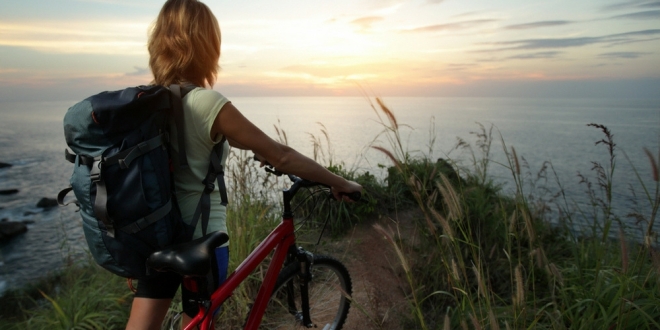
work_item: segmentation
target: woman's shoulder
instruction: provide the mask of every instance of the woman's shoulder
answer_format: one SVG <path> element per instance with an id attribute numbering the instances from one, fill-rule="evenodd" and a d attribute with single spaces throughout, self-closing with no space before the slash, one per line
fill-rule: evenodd
<path id="1" fill-rule="evenodd" d="M 215 90 L 198 87 L 189 92 L 187 96 L 191 106 L 194 108 L 204 108 L 222 106 L 229 101 L 226 97 L 219 92 Z"/>
<path id="2" fill-rule="evenodd" d="M 215 90 L 201 87 L 196 87 L 196 88 L 189 92 L 189 93 L 193 98 L 198 99 L 208 99 L 212 100 L 225 99 L 227 98 L 219 92 Z"/>

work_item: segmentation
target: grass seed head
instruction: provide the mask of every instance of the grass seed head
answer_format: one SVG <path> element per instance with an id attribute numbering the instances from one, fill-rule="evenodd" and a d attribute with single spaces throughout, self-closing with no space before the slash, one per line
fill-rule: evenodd
<path id="1" fill-rule="evenodd" d="M 376 100 L 381 110 L 387 117 L 391 124 L 393 129 L 398 129 L 398 123 L 393 113 L 384 103 L 381 98 L 376 98 Z"/>
<path id="2" fill-rule="evenodd" d="M 655 158 L 651 152 L 646 148 L 644 148 L 644 150 L 650 161 L 651 165 L 652 175 L 653 181 L 658 182 L 660 176 L 657 163 Z"/>

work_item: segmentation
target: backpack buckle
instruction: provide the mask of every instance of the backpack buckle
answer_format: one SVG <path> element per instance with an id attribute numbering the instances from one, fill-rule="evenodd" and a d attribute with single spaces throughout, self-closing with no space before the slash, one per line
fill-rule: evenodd
<path id="1" fill-rule="evenodd" d="M 100 160 L 95 160 L 92 164 L 90 171 L 90 178 L 92 183 L 100 182 L 101 178 L 102 170 L 101 171 L 102 165 L 102 161 Z"/>
<path id="2" fill-rule="evenodd" d="M 209 194 L 214 191 L 215 187 L 215 185 L 213 179 L 209 180 L 208 176 L 202 183 L 203 183 L 205 187 L 202 193 Z"/>

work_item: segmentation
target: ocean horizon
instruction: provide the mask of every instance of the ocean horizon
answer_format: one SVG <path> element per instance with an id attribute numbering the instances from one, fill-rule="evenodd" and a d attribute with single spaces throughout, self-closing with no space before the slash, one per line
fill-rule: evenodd
<path id="1" fill-rule="evenodd" d="M 584 185 L 579 183 L 578 174 L 594 177 L 592 170 L 594 162 L 606 165 L 610 159 L 605 146 L 596 143 L 605 137 L 598 129 L 586 126 L 591 123 L 605 125 L 613 134 L 617 149 L 614 175 L 616 212 L 623 220 L 633 208 L 644 208 L 640 180 L 648 186 L 652 184 L 651 165 L 644 149 L 657 156 L 660 151 L 660 99 L 545 98 L 403 97 L 382 97 L 383 102 L 396 115 L 405 149 L 414 157 L 449 158 L 470 169 L 470 154 L 456 146 L 460 139 L 475 145 L 477 132 L 493 130 L 489 174 L 507 192 L 514 192 L 504 148 L 509 151 L 513 148 L 526 166 L 527 180 L 534 181 L 539 170 L 550 161 L 558 176 L 546 178 L 543 189 L 558 189 L 556 180 L 560 181 L 569 198 L 578 204 L 587 203 Z M 54 198 L 59 191 L 67 186 L 72 167 L 64 159 L 65 142 L 62 127 L 62 117 L 73 101 L 40 102 L 34 101 L 0 102 L 0 162 L 12 164 L 10 168 L 0 169 L 0 189 L 18 189 L 20 193 L 0 197 L 0 219 L 31 222 L 28 232 L 0 245 L 0 291 L 21 286 L 59 268 L 68 254 L 84 254 L 84 239 L 75 207 L 40 209 L 35 206 L 41 197 Z M 374 99 L 363 97 L 229 97 L 233 104 L 250 120 L 272 137 L 277 137 L 276 130 L 285 131 L 289 145 L 309 156 L 313 154 L 313 140 L 322 141 L 325 158 L 359 171 L 368 171 L 383 179 L 386 173 L 380 165 L 391 166 L 390 160 L 370 146 L 391 147 L 382 132 L 387 129 L 379 123 L 377 107 Z M 625 224 L 632 238 L 639 239 L 638 226 L 631 220 Z"/>

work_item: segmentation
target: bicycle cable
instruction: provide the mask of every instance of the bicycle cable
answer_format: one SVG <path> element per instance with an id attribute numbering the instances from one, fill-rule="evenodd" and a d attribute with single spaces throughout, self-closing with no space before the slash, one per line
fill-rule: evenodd
<path id="1" fill-rule="evenodd" d="M 321 202 L 317 201 L 318 197 L 317 195 L 324 194 L 329 194 L 328 189 L 316 189 L 312 192 L 311 189 L 305 189 L 309 194 L 305 197 L 293 207 L 294 214 L 299 210 L 303 208 L 303 206 L 308 205 L 309 200 L 314 200 L 312 203 L 313 207 L 305 213 L 308 213 L 303 217 L 301 219 L 299 227 L 295 229 L 297 231 L 312 217 Z"/>

